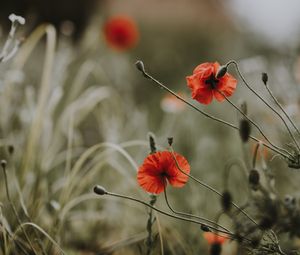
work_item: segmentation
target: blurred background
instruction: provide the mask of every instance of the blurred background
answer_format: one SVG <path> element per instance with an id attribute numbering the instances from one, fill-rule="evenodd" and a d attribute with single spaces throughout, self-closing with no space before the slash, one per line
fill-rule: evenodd
<path id="1" fill-rule="evenodd" d="M 217 61 L 222 65 L 233 59 L 237 61 L 244 76 L 254 88 L 268 98 L 261 79 L 261 72 L 268 72 L 270 86 L 286 110 L 299 125 L 300 41 L 300 2 L 296 0 L 286 2 L 278 0 L 217 0 L 162 0 L 143 1 L 135 0 L 57 0 L 49 1 L 27 0 L 2 0 L 0 11 L 0 38 L 3 46 L 12 23 L 7 18 L 12 13 L 26 17 L 26 24 L 18 29 L 17 38 L 25 37 L 18 56 L 0 66 L 0 92 L 3 99 L 0 103 L 2 154 L 16 170 L 16 179 L 21 178 L 20 186 L 26 206 L 34 221 L 54 236 L 61 246 L 72 254 L 107 254 L 137 254 L 142 246 L 148 212 L 141 206 L 114 199 L 96 199 L 91 192 L 93 185 L 100 184 L 112 191 L 135 196 L 148 201 L 148 196 L 136 183 L 136 171 L 149 151 L 147 136 L 149 132 L 155 134 L 158 146 L 167 147 L 167 137 L 174 136 L 174 149 L 189 159 L 193 175 L 220 189 L 224 189 L 223 170 L 231 159 L 242 159 L 247 168 L 252 157 L 254 143 L 243 145 L 240 141 L 238 133 L 200 115 L 156 87 L 136 70 L 134 63 L 139 59 L 144 62 L 147 71 L 170 88 L 192 102 L 185 79 L 199 63 Z M 176 221 L 160 216 L 161 230 L 165 246 L 165 254 L 208 254 L 208 246 L 197 226 Z M 284 125 L 239 81 L 238 88 L 232 99 L 237 105 L 246 100 L 249 113 L 276 143 L 288 148 L 289 140 Z M 205 216 L 213 220 L 220 209 L 218 196 L 190 182 L 182 190 L 172 189 L 170 199 L 175 208 Z M 23 65 L 19 64 L 33 42 L 32 36 L 40 25 L 46 23 L 54 24 L 57 35 L 53 65 L 50 69 L 49 88 L 43 109 L 39 108 L 47 40 L 42 39 L 27 57 Z M 119 15 L 128 17 L 134 25 L 137 34 L 136 41 L 128 48 L 116 48 L 108 37 L 105 28 L 110 19 Z M 295 192 L 299 182 L 298 174 L 289 170 L 284 162 L 269 151 L 260 162 L 266 161 L 276 172 L 276 187 L 282 197 L 286 194 Z M 214 101 L 210 106 L 198 105 L 201 109 L 237 125 L 240 117 L 229 104 Z M 236 171 L 228 181 L 236 202 L 241 203 L 247 198 L 247 192 L 244 188 L 248 181 L 241 171 Z M 82 164 L 77 176 L 68 179 L 82 155 L 92 146 L 103 143 L 101 147 Z M 39 130 L 33 143 L 32 137 L 38 109 L 42 109 Z M 224 254 L 235 254 L 235 245 L 231 242 L 225 247 Z M 16 152 L 12 160 L 5 151 L 7 145 L 13 145 Z M 164 198 L 158 198 L 158 206 L 165 208 Z M 61 227 L 60 231 L 52 231 L 53 223 Z M 221 222 L 230 226 L 230 220 L 224 217 Z M 252 129 L 254 135 L 262 139 L 258 132 Z M 233 67 L 229 72 L 238 77 Z M 19 196 L 15 190 L 12 195 Z"/>

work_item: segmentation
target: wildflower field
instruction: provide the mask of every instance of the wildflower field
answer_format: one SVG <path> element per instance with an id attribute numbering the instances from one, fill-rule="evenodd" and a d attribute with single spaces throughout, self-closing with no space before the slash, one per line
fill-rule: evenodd
<path id="1" fill-rule="evenodd" d="M 296 0 L 290 0 L 288 5 L 279 0 L 241 0 L 219 1 L 189 0 L 143 1 L 93 0 L 15 1 L 4 0 L 0 13 L 0 255 L 38 255 L 59 254 L 82 255 L 134 254 L 157 255 L 192 255 L 196 254 L 221 255 L 300 255 L 300 39 L 300 3 Z"/>

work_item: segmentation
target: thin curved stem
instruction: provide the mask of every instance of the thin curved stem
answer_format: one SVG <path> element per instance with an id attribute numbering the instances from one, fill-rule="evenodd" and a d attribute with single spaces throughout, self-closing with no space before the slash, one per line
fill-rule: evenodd
<path id="1" fill-rule="evenodd" d="M 251 119 L 237 106 L 221 91 L 216 89 L 216 91 L 224 97 L 227 102 L 231 105 L 240 113 L 253 125 L 254 125 L 261 134 L 269 144 L 270 144 L 277 149 L 282 151 L 288 154 L 289 154 L 290 157 L 294 157 L 293 156 L 291 153 L 284 149 L 276 145 L 265 135 L 260 126 Z"/>
<path id="2" fill-rule="evenodd" d="M 162 89 L 163 89 L 174 96 L 178 99 L 183 102 L 196 111 L 204 116 L 222 124 L 228 127 L 232 128 L 236 130 L 240 130 L 238 129 L 240 128 L 228 122 L 213 116 L 203 111 L 186 100 L 160 82 L 153 77 L 144 70 L 140 70 L 144 76 L 145 77 L 149 79 L 155 83 Z M 253 136 L 250 135 L 249 137 L 257 142 L 262 142 L 262 144 L 271 150 L 279 154 L 286 159 L 294 161 L 294 158 L 289 155 L 286 154 L 277 149 L 272 146 L 261 141 L 257 138 Z"/>
<path id="3" fill-rule="evenodd" d="M 144 205 L 162 214 L 170 217 L 176 219 L 192 223 L 194 223 L 198 225 L 203 225 L 207 226 L 212 230 L 229 235 L 234 239 L 235 239 L 235 234 L 230 231 L 226 231 L 221 229 L 215 228 L 215 227 L 199 221 L 171 214 L 151 205 L 143 201 L 133 197 L 128 196 L 110 192 L 106 191 L 106 195 L 122 198 L 136 202 Z M 252 241 L 248 239 L 247 239 L 245 240 Z"/>
<path id="4" fill-rule="evenodd" d="M 255 94 L 264 104 L 268 107 L 281 119 L 288 131 L 290 136 L 295 144 L 298 150 L 299 153 L 300 151 L 300 147 L 290 129 L 282 116 L 278 113 L 276 109 L 270 105 L 267 101 L 254 90 L 247 82 L 239 69 L 238 63 L 236 61 L 232 60 L 231 60 L 226 64 L 227 68 L 230 64 L 234 64 L 237 71 L 239 75 L 243 82 L 251 92 Z M 269 89 L 267 87 L 267 89 L 272 97 L 275 101 L 276 103 L 284 113 L 297 131 L 299 135 L 300 132 L 299 131 L 285 112 L 277 100 L 273 95 Z"/>
<path id="5" fill-rule="evenodd" d="M 243 170 L 243 172 L 247 180 L 247 170 L 243 163 L 243 161 L 239 159 L 234 159 L 231 161 L 227 162 L 225 166 L 224 179 L 224 186 L 226 190 L 228 187 L 228 182 L 231 171 L 233 166 L 240 166 Z"/>
<path id="6" fill-rule="evenodd" d="M 168 207 L 174 214 L 177 214 L 185 217 L 199 219 L 197 220 L 202 220 L 210 223 L 211 224 L 215 225 L 215 226 L 229 232 L 231 231 L 220 225 L 214 221 L 212 220 L 206 219 L 206 218 L 191 214 L 178 211 L 177 211 L 174 209 L 172 207 L 169 202 L 167 195 L 167 191 L 165 187 L 164 194 L 165 200 Z"/>
<path id="7" fill-rule="evenodd" d="M 170 147 L 170 151 L 172 154 L 174 160 L 179 171 L 201 185 L 220 196 L 221 198 L 223 195 L 221 193 L 214 188 L 200 180 L 193 176 L 183 171 L 179 165 L 177 160 L 174 154 L 174 151 L 171 145 Z M 250 216 L 236 204 L 233 202 L 231 202 L 232 205 L 243 214 L 252 222 L 257 226 L 259 226 L 254 219 Z"/>
<path id="8" fill-rule="evenodd" d="M 268 92 L 276 104 L 280 109 L 292 125 L 298 134 L 299 136 L 300 134 L 300 130 L 299 130 L 294 122 L 288 114 L 284 109 L 277 99 L 272 92 L 268 85 L 267 84 L 265 85 Z"/>

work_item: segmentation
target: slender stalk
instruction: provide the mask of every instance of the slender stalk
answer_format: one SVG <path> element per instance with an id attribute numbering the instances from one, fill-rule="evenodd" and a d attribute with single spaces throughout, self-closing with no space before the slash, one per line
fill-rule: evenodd
<path id="1" fill-rule="evenodd" d="M 248 84 L 244 77 L 239 69 L 238 63 L 236 62 L 237 61 L 231 60 L 226 64 L 227 68 L 230 64 L 234 64 L 235 67 L 239 75 L 243 82 L 252 93 L 253 93 L 267 106 L 281 119 L 288 131 L 290 136 L 295 144 L 297 148 L 298 152 L 300 152 L 300 147 L 291 131 L 283 117 L 279 114 L 277 110 L 273 107 L 261 96 Z M 268 91 L 272 97 L 275 102 L 280 108 L 281 109 L 292 124 L 299 134 L 300 134 L 300 133 L 296 126 L 285 112 L 277 100 L 273 95 L 272 93 L 266 85 L 266 87 Z"/>
<path id="2" fill-rule="evenodd" d="M 157 80 L 149 74 L 144 70 L 139 69 L 143 74 L 144 76 L 152 81 L 156 84 L 162 89 L 163 89 L 177 98 L 199 113 L 203 115 L 208 118 L 209 118 L 226 126 L 232 128 L 236 130 L 240 130 L 238 129 L 240 128 L 230 123 L 218 118 L 211 115 L 203 111 L 186 100 L 173 91 Z M 257 138 L 253 136 L 249 136 L 251 139 L 257 141 L 255 142 L 260 142 L 265 146 L 271 150 L 279 154 L 286 159 L 290 160 L 294 163 L 295 159 L 289 155 L 286 154 L 277 149 L 272 146 L 261 141 Z"/>
<path id="3" fill-rule="evenodd" d="M 106 195 L 122 198 L 136 202 L 144 205 L 162 214 L 170 217 L 176 219 L 192 223 L 194 223 L 198 225 L 203 225 L 208 226 L 211 230 L 229 235 L 234 239 L 235 238 L 235 234 L 230 231 L 226 231 L 221 229 L 216 228 L 213 226 L 207 224 L 200 221 L 195 220 L 171 214 L 151 205 L 143 201 L 133 197 L 128 196 L 110 192 L 106 191 Z M 251 240 L 247 239 L 245 239 L 249 241 Z"/>
<path id="4" fill-rule="evenodd" d="M 202 186 L 208 189 L 221 197 L 223 196 L 221 193 L 214 188 L 200 180 L 193 176 L 183 171 L 179 165 L 177 160 L 174 154 L 174 151 L 171 145 L 170 147 L 170 152 L 171 152 L 177 167 L 179 171 L 193 180 L 198 183 Z M 236 204 L 233 202 L 231 202 L 232 205 L 243 214 L 252 222 L 257 226 L 259 226 L 254 219 L 250 216 Z"/>
<path id="5" fill-rule="evenodd" d="M 255 147 L 254 152 L 252 163 L 252 168 L 254 169 L 256 166 L 256 162 L 257 158 L 258 150 L 260 143 L 257 143 Z"/>
<path id="6" fill-rule="evenodd" d="M 240 113 L 253 125 L 254 125 L 261 134 L 269 144 L 270 144 L 274 147 L 290 155 L 290 157 L 293 157 L 293 155 L 289 152 L 286 150 L 275 145 L 264 133 L 258 124 L 256 123 L 251 119 L 237 106 L 221 91 L 216 89 L 216 91 L 224 97 L 227 102 L 228 102 Z"/>
<path id="7" fill-rule="evenodd" d="M 218 228 L 220 228 L 226 231 L 231 232 L 228 229 L 220 225 L 214 221 L 212 220 L 206 219 L 206 218 L 191 214 L 177 211 L 174 209 L 172 207 L 169 202 L 167 195 L 167 191 L 165 187 L 164 194 L 165 200 L 168 207 L 174 214 L 177 214 L 185 217 L 199 219 L 197 220 L 202 220 L 210 223 L 211 224 L 212 224 Z"/>
<path id="8" fill-rule="evenodd" d="M 265 85 L 268 92 L 276 104 L 280 109 L 292 125 L 298 134 L 299 136 L 300 134 L 300 130 L 299 130 L 294 122 L 288 114 L 284 109 L 277 99 L 272 92 L 268 85 L 267 84 Z"/>

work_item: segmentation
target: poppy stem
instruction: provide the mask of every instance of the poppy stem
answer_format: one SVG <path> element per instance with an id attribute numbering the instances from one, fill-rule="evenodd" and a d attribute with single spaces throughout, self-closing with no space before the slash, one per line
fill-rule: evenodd
<path id="1" fill-rule="evenodd" d="M 294 157 L 293 156 L 291 153 L 284 149 L 274 144 L 265 134 L 262 130 L 260 126 L 250 118 L 236 105 L 221 91 L 217 89 L 216 90 L 217 92 L 223 96 L 228 103 L 229 103 L 240 113 L 253 125 L 254 125 L 261 134 L 265 139 L 268 143 L 277 149 L 282 151 L 288 154 L 289 154 L 290 157 Z"/>
<path id="2" fill-rule="evenodd" d="M 179 171 L 204 187 L 215 193 L 221 197 L 223 197 L 223 195 L 217 190 L 211 186 L 193 176 L 183 171 L 179 165 L 177 160 L 174 154 L 174 151 L 171 145 L 170 147 L 170 151 L 172 154 L 174 160 Z M 252 222 L 257 226 L 259 226 L 254 219 L 250 216 L 236 204 L 234 202 L 230 202 L 233 206 L 243 214 Z"/>
<path id="3" fill-rule="evenodd" d="M 260 144 L 261 143 L 257 143 L 255 146 L 253 157 L 252 163 L 252 167 L 254 170 L 256 166 L 257 154 L 258 156 L 258 151 Z"/>
<path id="4" fill-rule="evenodd" d="M 276 104 L 280 109 L 292 125 L 298 134 L 299 135 L 300 135 L 300 131 L 299 130 L 292 119 L 291 118 L 288 114 L 284 109 L 277 99 L 272 92 L 268 85 L 267 84 L 265 85 L 268 92 Z"/>
<path id="5" fill-rule="evenodd" d="M 297 148 L 298 152 L 300 152 L 300 147 L 291 131 L 286 122 L 279 112 L 273 107 L 261 96 L 248 84 L 241 72 L 239 68 L 238 64 L 235 60 L 231 60 L 226 64 L 227 68 L 230 64 L 234 64 L 235 67 L 239 75 L 243 82 L 252 93 L 253 93 L 267 106 L 281 119 L 287 129 L 289 134 Z M 284 110 L 278 101 L 274 96 L 268 87 L 267 84 L 265 85 L 269 93 L 275 102 L 283 112 L 285 115 L 289 120 L 298 133 L 299 134 L 300 134 L 299 130 L 293 122 L 288 115 Z"/>
<path id="6" fill-rule="evenodd" d="M 95 194 L 102 195 L 107 195 L 111 196 L 125 199 L 133 201 L 144 205 L 151 209 L 156 211 L 166 216 L 168 216 L 172 218 L 188 222 L 196 224 L 202 226 L 206 226 L 210 229 L 214 231 L 226 234 L 231 236 L 232 239 L 235 239 L 235 234 L 230 231 L 223 230 L 207 224 L 200 221 L 179 216 L 171 214 L 155 207 L 139 199 L 132 197 L 115 193 L 110 192 L 105 190 L 105 192 L 101 194 L 97 193 Z M 251 240 L 246 238 L 244 239 L 250 242 L 251 242 Z"/>
<path id="7" fill-rule="evenodd" d="M 137 61 L 136 64 L 138 70 L 142 72 L 143 76 L 152 81 L 156 84 L 162 89 L 175 96 L 175 97 L 183 102 L 196 111 L 200 113 L 206 117 L 211 119 L 233 129 L 238 130 L 240 128 L 228 122 L 213 116 L 203 111 L 186 100 L 173 91 L 163 84 L 157 80 L 145 71 L 142 61 Z M 279 154 L 283 157 L 292 162 L 296 162 L 294 158 L 289 155 L 287 155 L 279 150 L 270 145 L 263 142 L 262 143 L 262 144 L 271 150 Z M 257 142 L 261 142 L 260 141 L 259 139 L 255 137 L 250 135 L 249 137 L 253 140 Z"/>
<path id="8" fill-rule="evenodd" d="M 245 176 L 247 180 L 247 177 L 248 173 L 243 161 L 239 159 L 232 159 L 231 161 L 227 162 L 225 166 L 224 177 L 224 186 L 225 190 L 228 190 L 228 182 L 230 175 L 231 172 L 233 168 L 233 166 L 237 166 L 242 168 L 243 170 L 244 176 Z"/>
<path id="9" fill-rule="evenodd" d="M 197 220 L 202 220 L 214 225 L 215 227 L 220 228 L 226 231 L 231 232 L 228 229 L 220 225 L 214 221 L 207 219 L 206 218 L 191 214 L 178 211 L 177 211 L 174 209 L 172 207 L 169 202 L 167 195 L 167 191 L 165 187 L 164 194 L 165 200 L 168 207 L 174 214 L 177 214 L 185 217 L 199 219 Z"/>

